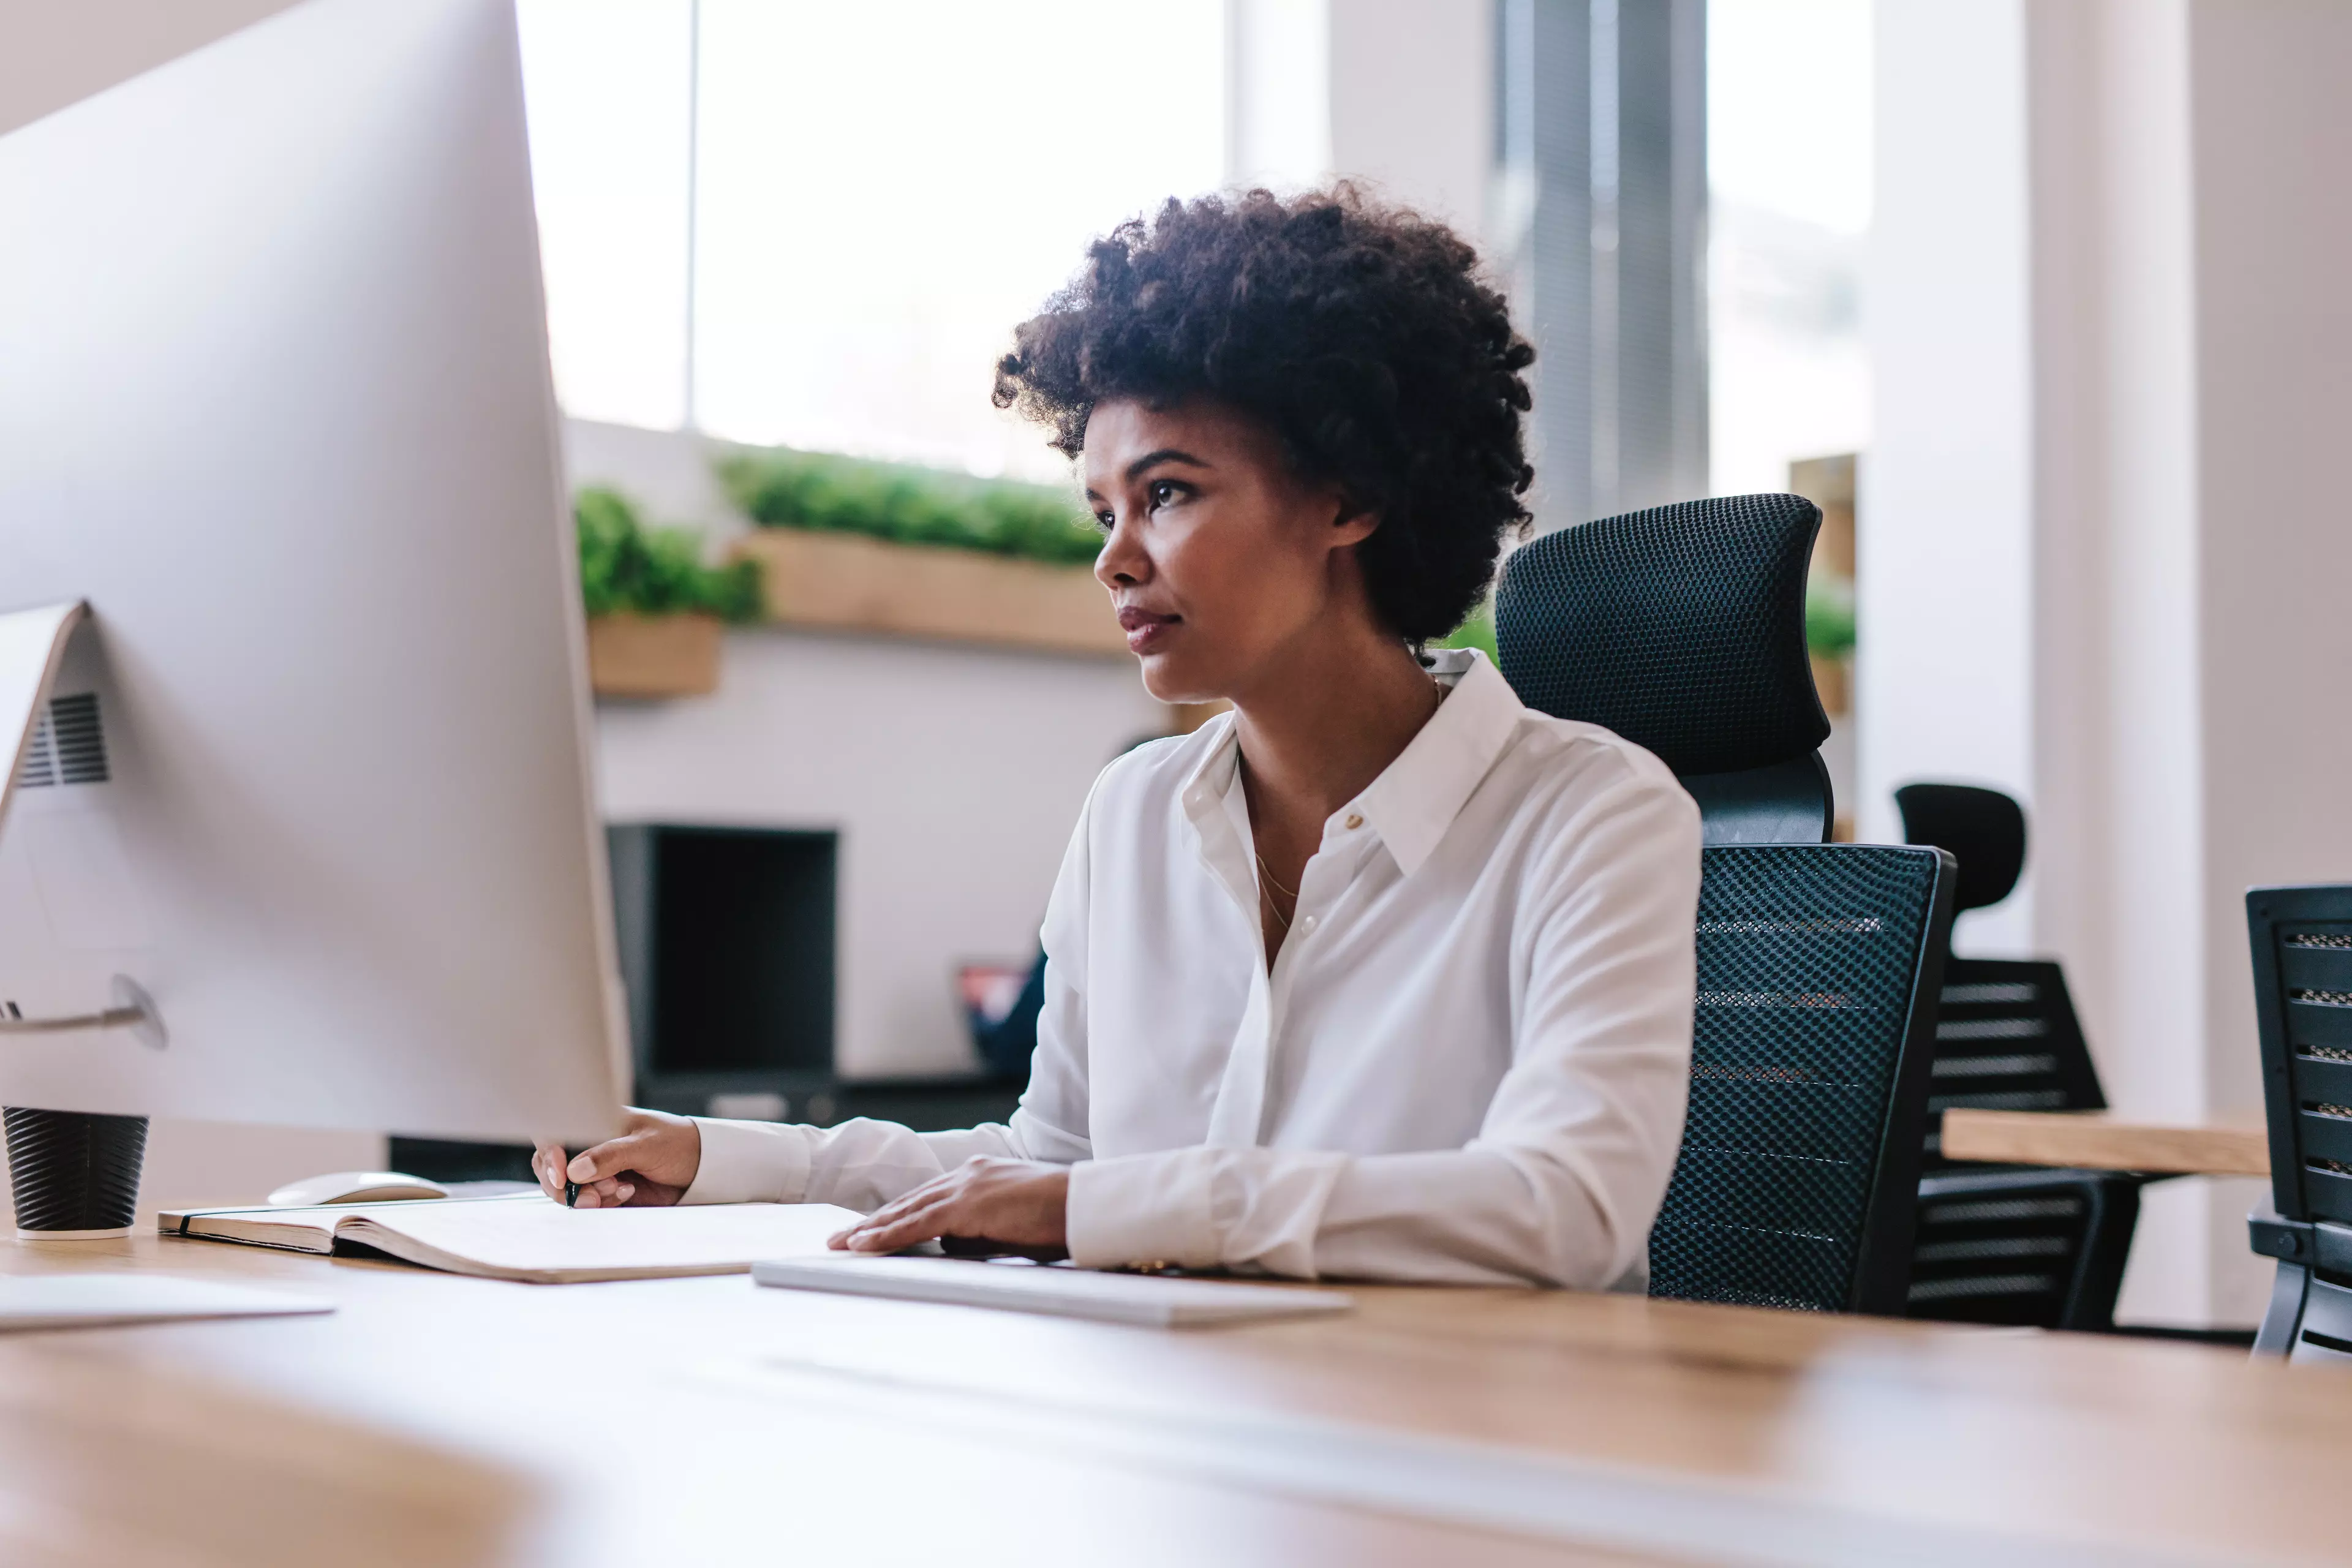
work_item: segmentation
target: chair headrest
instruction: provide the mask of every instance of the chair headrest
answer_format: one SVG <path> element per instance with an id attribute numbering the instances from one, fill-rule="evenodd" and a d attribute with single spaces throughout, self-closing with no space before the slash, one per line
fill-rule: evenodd
<path id="1" fill-rule="evenodd" d="M 1804 586 L 1821 513 L 1812 503 L 1794 495 L 1764 494 L 1703 500 L 1617 516 L 1557 531 L 1514 552 L 1496 592 L 1496 626 L 1501 668 L 1524 703 L 1555 716 L 1600 724 L 1654 752 L 1678 775 L 1725 773 L 1781 763 L 1816 750 L 1832 730 L 1813 686 L 1803 626 Z"/>
<path id="2" fill-rule="evenodd" d="M 2026 850 L 2026 822 L 2021 805 L 2007 794 L 1992 789 L 1951 784 L 1914 783 L 1894 792 L 1907 844 L 1934 846 L 1952 853 L 1958 866 L 1955 910 L 1979 909 L 1998 903 L 2012 891 L 2021 875 Z"/>

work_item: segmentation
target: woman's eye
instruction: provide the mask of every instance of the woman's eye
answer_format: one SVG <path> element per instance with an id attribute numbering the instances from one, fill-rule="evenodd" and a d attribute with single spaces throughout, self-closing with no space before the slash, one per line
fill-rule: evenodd
<path id="1" fill-rule="evenodd" d="M 1116 525 L 1116 516 L 1112 511 L 1107 510 L 1094 513 L 1094 521 L 1106 533 L 1112 531 Z"/>
<path id="2" fill-rule="evenodd" d="M 1180 487 L 1171 481 L 1156 481 L 1150 487 L 1149 493 L 1151 505 L 1156 509 L 1171 503 L 1180 493 Z"/>

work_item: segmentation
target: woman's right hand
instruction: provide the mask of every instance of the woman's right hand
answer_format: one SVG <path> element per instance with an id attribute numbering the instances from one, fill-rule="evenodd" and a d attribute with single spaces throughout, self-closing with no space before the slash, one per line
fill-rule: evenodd
<path id="1" fill-rule="evenodd" d="M 539 1140 L 532 1160 L 533 1172 L 548 1196 L 562 1204 L 567 1180 L 578 1184 L 577 1208 L 675 1205 L 691 1184 L 698 1168 L 701 1151 L 699 1128 L 690 1118 L 632 1108 L 627 1113 L 623 1135 L 583 1151 L 566 1163 L 562 1145 Z"/>

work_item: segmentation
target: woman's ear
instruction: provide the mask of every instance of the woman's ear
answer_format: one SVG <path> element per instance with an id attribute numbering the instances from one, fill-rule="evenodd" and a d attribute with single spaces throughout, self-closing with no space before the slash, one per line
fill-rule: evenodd
<path id="1" fill-rule="evenodd" d="M 1358 502 L 1351 497 L 1340 491 L 1333 499 L 1332 539 L 1336 548 L 1359 544 L 1376 531 L 1381 521 L 1378 513 Z"/>

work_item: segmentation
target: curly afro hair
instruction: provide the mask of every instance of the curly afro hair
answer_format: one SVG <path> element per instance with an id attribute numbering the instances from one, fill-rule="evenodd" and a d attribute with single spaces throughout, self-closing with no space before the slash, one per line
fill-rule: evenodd
<path id="1" fill-rule="evenodd" d="M 1403 639 L 1417 644 L 1453 631 L 1473 609 L 1492 578 L 1504 534 L 1529 520 L 1521 500 L 1532 479 L 1521 439 L 1534 350 L 1513 330 L 1504 298 L 1483 279 L 1474 249 L 1441 223 L 1369 201 L 1347 184 L 1286 200 L 1265 191 L 1167 203 L 1151 221 L 1131 220 L 1092 245 L 1084 272 L 1015 332 L 1015 348 L 998 363 L 992 400 L 1051 428 L 1054 447 L 1076 458 L 1095 405 L 1127 397 L 1162 406 L 1197 396 L 1217 400 L 1270 426 L 1302 478 L 1334 484 L 1380 524 L 1358 549 L 1376 613 Z"/>

